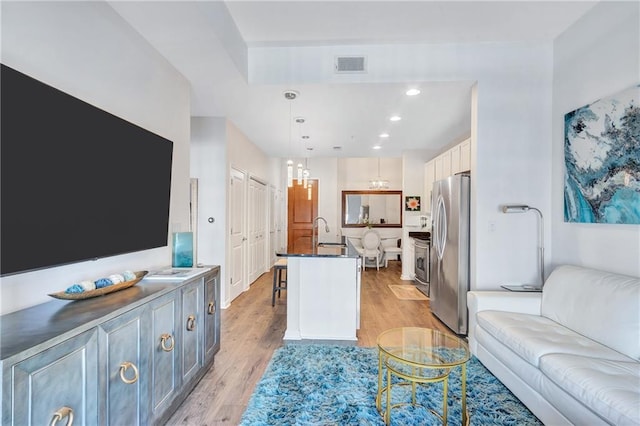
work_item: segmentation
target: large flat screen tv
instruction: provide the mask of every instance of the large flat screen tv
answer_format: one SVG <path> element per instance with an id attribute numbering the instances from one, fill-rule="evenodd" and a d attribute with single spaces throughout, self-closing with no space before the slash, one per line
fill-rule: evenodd
<path id="1" fill-rule="evenodd" d="M 1 275 L 5 275 L 159 247 L 167 246 L 168 232 L 173 142 L 21 73 L 3 64 L 1 68 L 0 138 L 0 198 L 0 261 Z"/>

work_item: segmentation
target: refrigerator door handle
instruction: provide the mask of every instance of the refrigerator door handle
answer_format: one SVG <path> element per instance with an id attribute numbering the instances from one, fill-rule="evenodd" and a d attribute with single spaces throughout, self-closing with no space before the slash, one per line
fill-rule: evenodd
<path id="1" fill-rule="evenodd" d="M 437 200 L 434 204 L 434 214 L 432 226 L 432 243 L 433 248 L 435 251 L 436 255 L 439 253 L 438 248 L 438 230 L 440 225 L 440 221 Z"/>
<path id="2" fill-rule="evenodd" d="M 436 241 L 437 239 L 436 247 L 437 255 L 439 260 L 442 260 L 444 254 L 446 242 L 447 229 L 446 218 L 446 210 L 444 200 L 441 194 L 438 198 L 437 209 L 436 207 L 438 225 L 437 226 L 436 234 L 437 234 Z"/>

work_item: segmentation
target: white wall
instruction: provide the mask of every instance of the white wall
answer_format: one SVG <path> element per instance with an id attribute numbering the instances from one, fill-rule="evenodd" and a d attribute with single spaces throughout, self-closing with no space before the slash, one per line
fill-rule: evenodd
<path id="1" fill-rule="evenodd" d="M 425 173 L 424 174 L 425 163 L 436 156 L 435 150 L 411 150 L 403 152 L 402 159 L 403 183 L 402 182 L 403 196 L 411 196 L 416 195 L 421 196 L 421 210 L 416 212 L 404 212 L 404 217 L 419 215 L 424 214 L 424 210 L 422 206 L 424 202 L 425 192 L 426 188 L 424 187 Z"/>
<path id="2" fill-rule="evenodd" d="M 228 158 L 228 162 L 230 166 L 246 172 L 264 182 L 267 182 L 272 173 L 270 168 L 273 164 L 266 155 L 243 134 L 232 122 L 227 120 L 226 133 Z"/>
<path id="3" fill-rule="evenodd" d="M 189 83 L 107 4 L 102 2 L 2 2 L 2 62 L 22 72 L 162 136 L 174 141 L 170 219 L 172 227 L 189 227 Z M 94 279 L 127 269 L 138 270 L 157 268 L 171 264 L 171 249 L 166 247 L 1 278 L 0 289 L 2 297 L 0 312 L 5 313 L 51 300 L 47 293 L 63 290 L 75 282 L 85 279 Z"/>
<path id="4" fill-rule="evenodd" d="M 552 225 L 552 266 L 567 263 L 596 268 L 640 277 L 640 225 L 585 224 L 564 222 L 564 114 L 601 98 L 614 94 L 640 82 L 640 4 L 636 2 L 602 2 L 596 6 L 558 38 L 554 44 L 553 117 L 553 151 L 552 210 L 549 219 Z"/>
<path id="5" fill-rule="evenodd" d="M 277 183 L 267 179 L 274 174 L 272 161 L 258 148 L 231 122 L 224 118 L 216 117 L 193 117 L 191 121 L 192 125 L 191 142 L 191 176 L 199 179 L 198 240 L 198 262 L 205 264 L 214 264 L 221 265 L 221 301 L 223 307 L 228 307 L 231 302 L 229 298 L 230 262 L 228 237 L 230 233 L 227 217 L 229 213 L 229 201 L 228 186 L 230 171 L 232 166 L 246 173 L 248 182 L 249 176 L 254 176 L 277 187 Z M 215 219 L 213 223 L 208 222 L 209 216 Z M 268 213 L 265 211 L 264 216 L 266 221 Z M 248 268 L 249 262 L 244 263 Z"/>
<path id="6" fill-rule="evenodd" d="M 227 183 L 228 178 L 226 156 L 227 151 L 226 142 L 226 119 L 210 117 L 191 117 L 191 178 L 198 178 L 198 222 L 197 245 L 197 262 L 206 265 L 225 265 L 227 209 Z M 227 282 L 226 273 L 228 268 L 222 267 L 221 282 Z M 209 218 L 213 218 L 213 223 L 209 223 Z"/>
<path id="7" fill-rule="evenodd" d="M 364 82 L 371 83 L 418 81 L 477 81 L 477 128 L 471 131 L 476 137 L 471 167 L 474 172 L 472 218 L 473 235 L 472 246 L 471 283 L 472 289 L 495 288 L 505 282 L 536 280 L 537 272 L 536 251 L 536 229 L 521 221 L 528 215 L 516 217 L 499 213 L 499 205 L 514 202 L 525 203 L 540 208 L 548 217 L 551 209 L 550 189 L 551 185 L 551 96 L 553 61 L 552 43 L 516 43 L 510 44 L 488 43 L 484 44 L 440 45 L 354 45 L 299 47 L 253 47 L 249 49 L 250 84 L 295 84 Z M 368 72 L 364 74 L 336 75 L 330 65 L 336 55 L 356 54 L 368 57 Z"/>

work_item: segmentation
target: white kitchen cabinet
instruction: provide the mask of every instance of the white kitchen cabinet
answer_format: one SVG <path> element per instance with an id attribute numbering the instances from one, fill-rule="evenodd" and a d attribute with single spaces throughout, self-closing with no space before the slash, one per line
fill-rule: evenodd
<path id="1" fill-rule="evenodd" d="M 442 159 L 442 174 L 440 178 L 441 179 L 445 178 L 452 175 L 453 174 L 451 168 L 451 150 L 445 152 L 441 155 Z"/>
<path id="2" fill-rule="evenodd" d="M 460 171 L 471 171 L 471 139 L 467 139 L 460 144 Z"/>
<path id="3" fill-rule="evenodd" d="M 427 213 L 431 213 L 431 195 L 433 184 L 435 180 L 435 161 L 431 160 L 425 164 L 424 194 L 423 207 L 423 211 Z"/>
<path id="4" fill-rule="evenodd" d="M 461 154 L 461 149 L 460 145 L 456 145 L 449 150 L 450 156 L 450 162 L 451 166 L 450 175 L 454 175 L 462 171 L 461 166 L 461 159 L 460 152 Z"/>
<path id="5" fill-rule="evenodd" d="M 442 156 L 438 156 L 433 160 L 434 162 L 434 181 L 440 180 L 443 176 L 443 158 Z"/>
<path id="6" fill-rule="evenodd" d="M 431 188 L 433 182 L 443 179 L 461 172 L 467 172 L 471 170 L 471 139 L 469 138 L 434 158 L 425 164 L 425 199 L 429 195 Z M 430 211 L 430 203 L 426 199 L 424 205 L 428 206 L 427 211 Z"/>

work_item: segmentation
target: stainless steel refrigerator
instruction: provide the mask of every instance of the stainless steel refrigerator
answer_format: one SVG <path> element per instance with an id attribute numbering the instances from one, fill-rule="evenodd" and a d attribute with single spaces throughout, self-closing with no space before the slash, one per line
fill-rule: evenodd
<path id="1" fill-rule="evenodd" d="M 452 330 L 457 334 L 466 335 L 467 331 L 468 318 L 466 298 L 469 287 L 470 265 L 470 250 L 469 246 L 470 234 L 470 177 L 466 175 L 456 175 L 434 182 L 432 194 L 431 272 L 430 304 L 432 312 Z"/>

